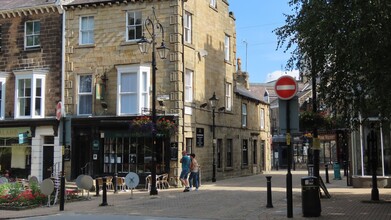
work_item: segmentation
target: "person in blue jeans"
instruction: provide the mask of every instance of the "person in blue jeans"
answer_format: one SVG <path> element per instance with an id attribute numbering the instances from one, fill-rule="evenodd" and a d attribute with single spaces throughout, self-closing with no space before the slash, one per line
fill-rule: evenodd
<path id="1" fill-rule="evenodd" d="M 191 162 L 190 166 L 191 174 L 190 172 L 189 182 L 190 190 L 192 189 L 193 181 L 194 181 L 195 190 L 198 191 L 199 185 L 199 165 L 196 159 L 195 160 L 195 155 L 193 152 L 191 155 L 190 153 Z"/>
<path id="2" fill-rule="evenodd" d="M 182 183 L 185 187 L 184 191 L 182 192 L 189 192 L 189 187 L 188 176 L 190 172 L 190 166 L 191 160 L 189 156 L 188 156 L 186 151 L 182 151 L 182 157 L 180 161 L 181 164 L 182 162 L 182 170 L 180 175 L 180 179 Z"/>

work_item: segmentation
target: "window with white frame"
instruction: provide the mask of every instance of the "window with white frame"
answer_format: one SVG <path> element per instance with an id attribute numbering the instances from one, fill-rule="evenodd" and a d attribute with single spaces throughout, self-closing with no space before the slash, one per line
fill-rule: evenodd
<path id="1" fill-rule="evenodd" d="M 40 46 L 40 21 L 28 21 L 26 22 L 25 23 L 25 48 L 29 48 L 38 47 Z"/>
<path id="2" fill-rule="evenodd" d="M 226 104 L 225 108 L 227 111 L 231 111 L 232 109 L 232 83 L 228 83 L 227 81 L 226 85 L 225 100 L 226 98 L 225 102 L 225 106 Z"/>
<path id="3" fill-rule="evenodd" d="M 210 0 L 210 6 L 214 8 L 217 8 L 217 1 L 215 0 Z"/>
<path id="4" fill-rule="evenodd" d="M 185 102 L 192 102 L 193 100 L 193 71 L 188 69 L 186 69 L 185 76 Z"/>
<path id="5" fill-rule="evenodd" d="M 80 45 L 93 44 L 94 44 L 94 16 L 87 16 L 83 17 L 80 17 L 80 28 L 79 41 Z"/>
<path id="6" fill-rule="evenodd" d="M 138 115 L 142 114 L 144 109 L 149 109 L 149 101 L 150 79 L 150 67 L 145 66 L 131 65 L 127 65 L 125 66 L 117 66 L 118 76 L 118 83 L 117 100 L 118 105 L 117 111 L 117 115 L 128 115 L 133 114 Z"/>
<path id="7" fill-rule="evenodd" d="M 6 77 L 1 76 L 1 72 L 0 75 L 0 119 L 4 119 L 5 102 L 5 98 L 6 84 Z"/>
<path id="8" fill-rule="evenodd" d="M 262 109 L 260 109 L 260 129 L 263 130 L 265 129 L 265 111 L 262 107 Z"/>
<path id="9" fill-rule="evenodd" d="M 15 118 L 40 118 L 44 117 L 45 109 L 44 102 L 45 104 L 45 81 L 47 72 L 46 70 L 40 71 L 42 70 L 26 70 L 28 71 L 23 70 L 23 71 L 14 71 L 15 77 L 15 98 L 16 102 L 15 107 Z"/>
<path id="10" fill-rule="evenodd" d="M 89 75 L 79 75 L 78 78 L 78 115 L 91 115 L 92 113 L 92 102 L 93 98 L 92 91 L 93 86 L 92 85 L 92 76 L 91 74 Z"/>
<path id="11" fill-rule="evenodd" d="M 225 61 L 229 62 L 230 60 L 230 38 L 227 34 L 225 37 L 224 45 L 224 49 Z"/>
<path id="12" fill-rule="evenodd" d="M 126 41 L 132 41 L 141 39 L 142 35 L 142 29 L 143 31 L 142 24 L 142 13 L 139 11 L 128 11 L 126 14 L 127 17 L 126 22 Z"/>
<path id="13" fill-rule="evenodd" d="M 192 42 L 192 14 L 186 11 L 185 10 L 184 19 L 184 39 L 185 43 L 187 43 L 191 44 Z"/>
<path id="14" fill-rule="evenodd" d="M 247 127 L 247 105 L 244 103 L 242 103 L 242 115 L 241 119 L 242 123 L 242 127 Z"/>

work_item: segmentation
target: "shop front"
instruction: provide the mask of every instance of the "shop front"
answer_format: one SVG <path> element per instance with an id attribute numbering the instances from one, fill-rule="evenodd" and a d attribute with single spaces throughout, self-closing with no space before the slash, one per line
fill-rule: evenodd
<path id="1" fill-rule="evenodd" d="M 130 122 L 136 118 L 130 116 L 129 118 L 113 119 L 106 118 L 102 119 L 92 118 L 76 118 L 72 119 L 72 131 L 71 164 L 71 179 L 75 179 L 78 175 L 83 174 L 89 175 L 93 177 L 107 176 L 116 174 L 119 176 L 125 176 L 130 172 L 134 172 L 142 176 L 149 174 L 152 168 L 152 158 L 153 154 L 152 145 L 152 133 L 142 129 L 140 130 L 133 127 Z M 157 174 L 170 172 L 171 149 L 171 137 L 170 133 L 161 134 L 156 133 L 156 170 Z M 168 120 L 172 120 L 172 117 L 164 117 Z"/>

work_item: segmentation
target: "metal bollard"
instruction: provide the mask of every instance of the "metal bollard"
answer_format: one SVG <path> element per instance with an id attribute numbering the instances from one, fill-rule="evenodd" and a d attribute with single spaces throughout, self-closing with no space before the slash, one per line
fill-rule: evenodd
<path id="1" fill-rule="evenodd" d="M 95 184 L 96 188 L 95 186 L 96 191 L 96 195 L 94 196 L 100 196 L 99 193 L 100 188 L 99 187 L 99 182 L 97 177 L 95 180 Z"/>
<path id="2" fill-rule="evenodd" d="M 107 200 L 107 190 L 106 179 L 107 181 L 106 177 L 103 177 L 102 179 L 103 183 L 102 186 L 103 190 L 102 203 L 101 202 L 100 206 L 106 206 L 108 205 Z"/>
<path id="3" fill-rule="evenodd" d="M 325 164 L 325 171 L 326 179 L 326 183 L 330 183 L 329 180 L 328 166 L 328 164 Z"/>
<path id="4" fill-rule="evenodd" d="M 267 203 L 266 208 L 273 208 L 272 201 L 271 183 L 271 180 L 272 176 L 266 176 L 267 180 Z"/>
<path id="5" fill-rule="evenodd" d="M 118 174 L 116 173 L 114 173 L 113 183 L 114 191 L 115 194 L 118 193 L 117 188 L 117 182 Z"/>

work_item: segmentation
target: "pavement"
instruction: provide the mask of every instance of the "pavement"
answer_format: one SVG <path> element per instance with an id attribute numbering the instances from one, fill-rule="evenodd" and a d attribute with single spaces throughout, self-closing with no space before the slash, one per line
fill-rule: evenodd
<path id="1" fill-rule="evenodd" d="M 206 220 L 219 219 L 228 220 L 287 219 L 286 180 L 287 170 L 280 170 L 257 175 L 226 179 L 213 182 L 204 182 L 198 191 L 182 192 L 184 188 L 174 188 L 159 190 L 158 195 L 152 196 L 144 189 L 121 191 L 116 194 L 109 190 L 107 194 L 107 206 L 101 206 L 103 197 L 101 192 L 99 196 L 95 196 L 95 192 L 89 194 L 90 199 L 86 201 L 64 203 L 64 211 L 59 211 L 59 205 L 47 206 L 26 210 L 16 211 L 0 210 L 0 219 L 104 219 L 175 220 L 183 219 L 190 220 Z M 371 201 L 371 188 L 353 188 L 346 185 L 346 178 L 339 180 L 333 180 L 333 173 L 329 172 L 330 182 L 325 184 L 332 198 L 321 198 L 321 212 L 319 217 L 311 217 L 319 219 L 374 219 L 378 220 L 391 219 L 391 188 L 379 188 L 380 201 Z M 301 178 L 307 176 L 307 171 L 292 171 L 293 219 L 309 219 L 303 216 Z M 267 181 L 266 176 L 271 176 L 271 185 L 272 197 L 271 204 L 267 202 Z M 321 170 L 320 174 L 325 182 L 325 174 Z M 310 202 L 304 208 L 308 210 Z M 266 208 L 270 204 L 274 208 Z"/>

